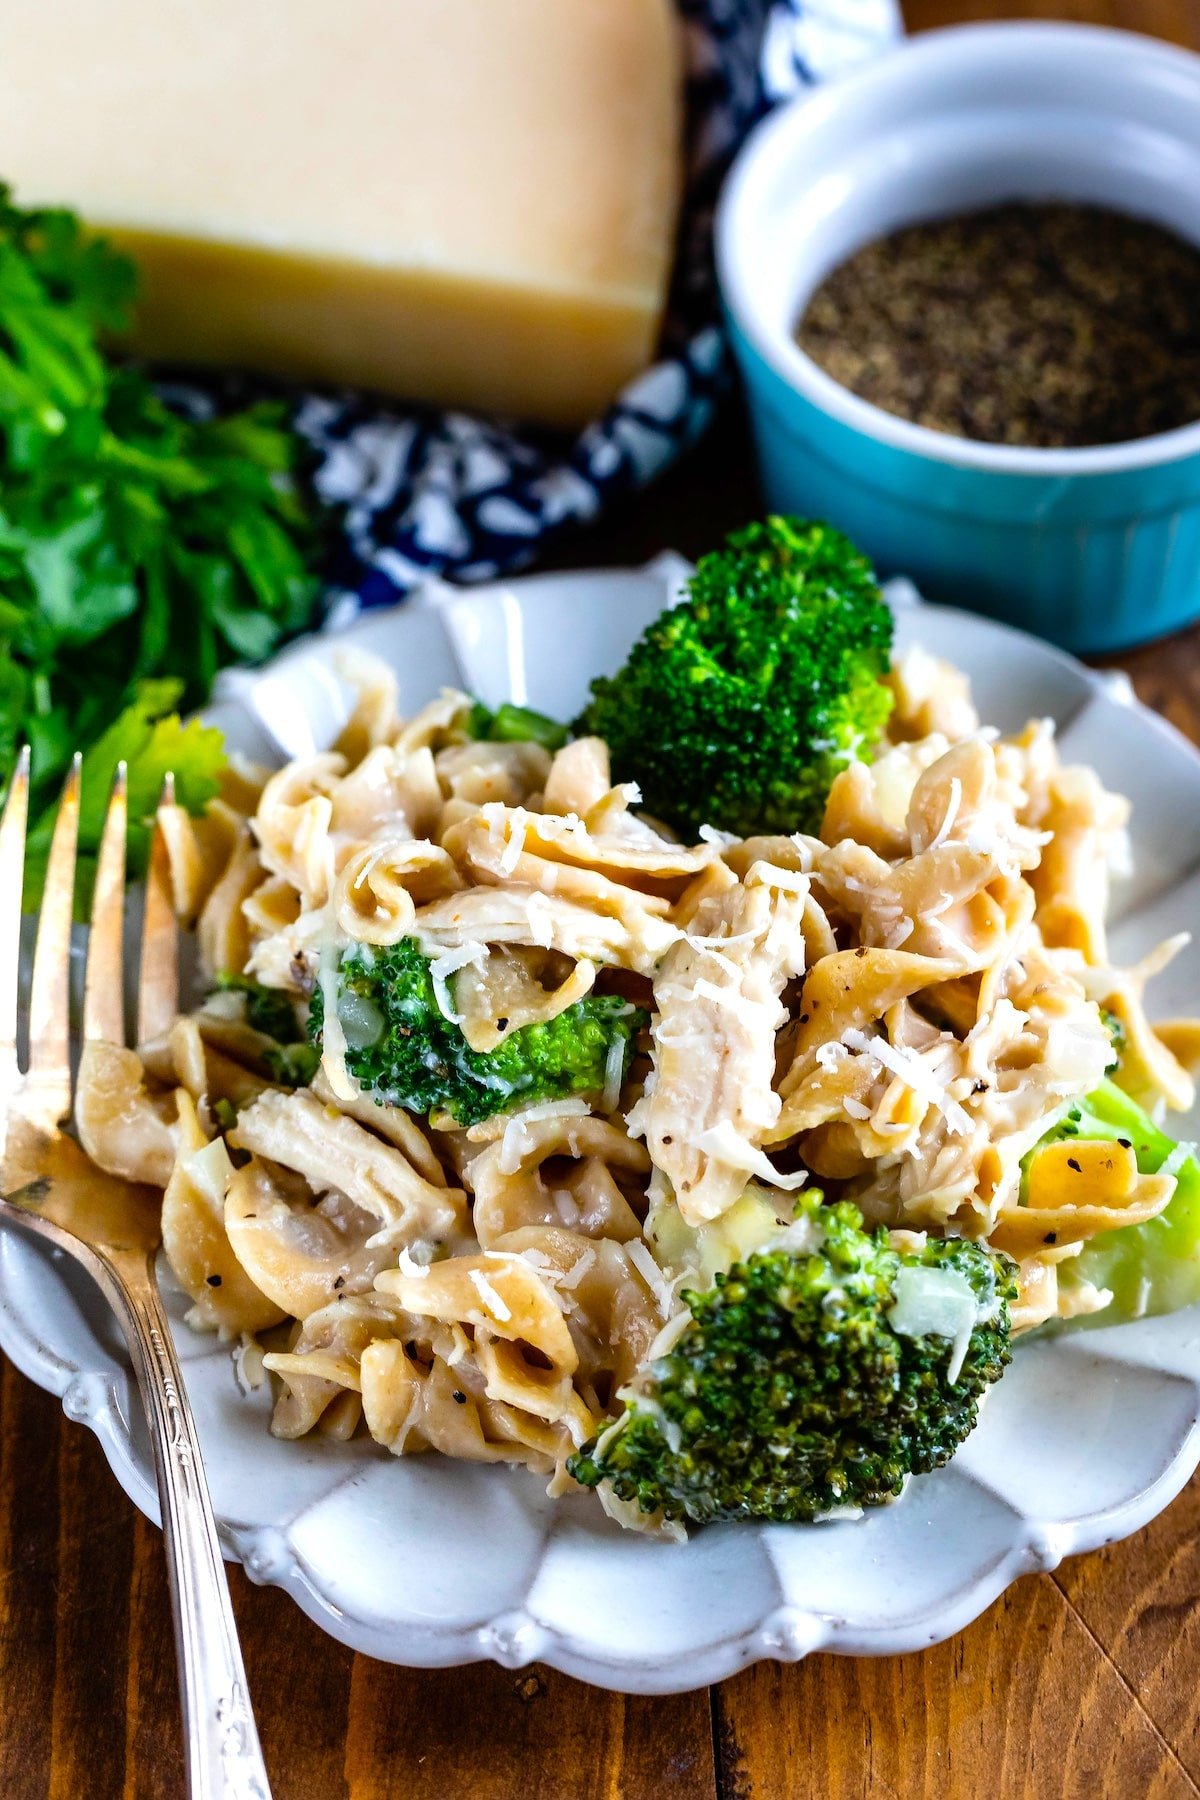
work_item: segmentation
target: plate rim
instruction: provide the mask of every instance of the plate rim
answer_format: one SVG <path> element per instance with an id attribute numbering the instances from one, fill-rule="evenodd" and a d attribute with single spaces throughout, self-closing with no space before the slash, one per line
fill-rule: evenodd
<path id="1" fill-rule="evenodd" d="M 1053 1569 L 1064 1559 L 1135 1533 L 1172 1502 L 1200 1463 L 1200 1378 L 1135 1356 L 1129 1362 L 1165 1377 L 1182 1375 L 1192 1388 L 1186 1426 L 1149 1484 L 1071 1520 L 1041 1520 L 1001 1496 L 1013 1522 L 1004 1548 L 963 1569 L 964 1580 L 898 1620 L 876 1621 L 808 1610 L 788 1599 L 766 1550 L 776 1592 L 774 1604 L 751 1624 L 721 1631 L 718 1618 L 687 1649 L 637 1655 L 604 1651 L 582 1631 L 539 1620 L 520 1605 L 464 1623 L 396 1611 L 371 1617 L 339 1601 L 289 1536 L 308 1505 L 281 1525 L 255 1525 L 222 1518 L 219 1527 L 225 1557 L 242 1563 L 252 1581 L 281 1587 L 314 1623 L 353 1650 L 410 1667 L 450 1667 L 488 1659 L 512 1670 L 536 1661 L 604 1689 L 649 1695 L 689 1691 L 723 1679 L 760 1660 L 794 1661 L 816 1650 L 853 1655 L 887 1655 L 921 1649 L 953 1635 L 977 1618 L 1022 1574 Z M 137 1396 L 125 1363 L 78 1367 L 53 1348 L 53 1331 L 33 1332 L 14 1304 L 9 1285 L 11 1244 L 33 1242 L 15 1226 L 0 1233 L 0 1347 L 20 1371 L 59 1399 L 69 1420 L 87 1425 L 97 1437 L 110 1468 L 134 1505 L 157 1524 L 159 1515 L 152 1468 L 131 1424 Z M 257 670 L 234 670 L 213 699 L 236 702 L 243 685 L 321 647 L 350 642 L 387 618 L 401 626 L 410 612 L 478 604 L 501 591 L 562 589 L 567 604 L 572 583 L 602 577 L 615 584 L 652 575 L 671 582 L 685 565 L 671 551 L 639 567 L 545 571 L 479 587 L 418 592 L 398 606 L 370 610 L 337 630 L 305 634 Z M 1149 734 L 1187 749 L 1200 795 L 1200 751 L 1168 720 L 1138 700 L 1124 671 L 1093 670 L 1063 650 L 1012 626 L 953 607 L 928 605 L 904 582 L 888 584 L 896 611 L 919 607 L 920 618 L 966 620 L 985 640 L 999 633 L 1014 649 L 1050 660 L 1088 692 L 1130 707 Z M 1104 1354 L 1101 1343 L 1128 1328 L 1116 1326 L 1078 1340 L 1106 1361 L 1126 1366 L 1116 1343 Z M 554 1531 L 551 1524 L 525 1590 L 526 1600 Z M 228 1347 L 214 1340 L 198 1357 L 228 1356 Z M 1200 1305 L 1175 1316 L 1200 1325 Z M 989 1491 L 987 1483 L 967 1471 L 966 1484 Z M 329 1490 L 354 1477 L 341 1472 Z M 940 1476 L 918 1477 L 911 1490 Z M 663 1556 L 680 1554 L 673 1545 L 662 1546 Z M 97 1317 L 107 1308 L 96 1293 Z M 760 1535 L 788 1527 L 757 1527 Z M 850 1523 L 821 1530 L 854 1530 Z M 747 1533 L 755 1527 L 718 1528 Z"/>

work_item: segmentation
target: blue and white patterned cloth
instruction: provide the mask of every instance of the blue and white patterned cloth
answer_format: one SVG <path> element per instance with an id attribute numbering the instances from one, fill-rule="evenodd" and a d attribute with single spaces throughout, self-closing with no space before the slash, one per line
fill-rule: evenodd
<path id="1" fill-rule="evenodd" d="M 594 520 L 611 500 L 652 480 L 707 428 L 728 377 L 728 357 L 719 324 L 711 248 L 712 207 L 724 174 L 748 130 L 775 104 L 879 51 L 899 30 L 896 0 L 678 0 L 689 42 L 688 179 L 679 253 L 660 360 L 628 385 L 604 414 L 567 447 L 521 427 L 452 412 L 391 408 L 348 394 L 303 397 L 296 424 L 318 457 L 317 486 L 323 497 L 343 510 L 344 532 L 333 579 L 342 596 L 337 614 L 394 602 L 424 577 L 434 573 L 459 582 L 494 578 L 529 563 L 549 536 L 572 523 Z"/>

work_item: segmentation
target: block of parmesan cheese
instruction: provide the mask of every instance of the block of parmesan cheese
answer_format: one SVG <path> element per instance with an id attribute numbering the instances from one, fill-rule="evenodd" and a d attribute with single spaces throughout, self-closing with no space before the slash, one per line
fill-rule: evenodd
<path id="1" fill-rule="evenodd" d="M 653 354 L 669 274 L 679 185 L 680 49 L 672 0 L 37 0 L 0 0 L 0 171 L 22 203 L 66 203 L 136 256 L 144 279 L 138 343 L 147 354 L 362 385 L 414 399 L 508 412 L 568 427 L 593 415 Z"/>

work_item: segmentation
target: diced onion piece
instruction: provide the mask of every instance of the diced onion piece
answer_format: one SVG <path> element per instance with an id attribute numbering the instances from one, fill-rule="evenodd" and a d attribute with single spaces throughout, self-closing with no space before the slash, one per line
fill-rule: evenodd
<path id="1" fill-rule="evenodd" d="M 951 1340 L 952 1347 L 947 1379 L 951 1384 L 957 1380 L 968 1348 L 972 1331 L 980 1321 L 980 1308 L 970 1282 L 959 1271 L 949 1268 L 905 1266 L 898 1271 L 894 1285 L 894 1300 L 888 1314 L 889 1323 L 896 1334 L 913 1337 L 939 1336 Z"/>

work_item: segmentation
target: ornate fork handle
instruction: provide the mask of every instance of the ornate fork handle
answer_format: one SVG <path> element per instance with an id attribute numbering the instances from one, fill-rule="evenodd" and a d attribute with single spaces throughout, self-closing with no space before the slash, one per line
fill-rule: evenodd
<path id="1" fill-rule="evenodd" d="M 157 1284 L 154 1257 L 161 1240 L 161 1204 L 152 1187 L 132 1182 L 86 1154 L 86 1132 L 74 1138 L 61 1127 L 79 1112 L 71 1054 L 71 947 L 83 759 L 75 757 L 52 833 L 27 1002 L 25 1069 L 19 1063 L 21 909 L 31 762 L 27 747 L 12 777 L 0 821 L 0 1216 L 13 1218 L 88 1269 L 112 1306 L 127 1341 L 149 1426 L 164 1530 L 186 1742 L 187 1790 L 191 1800 L 271 1800 L 195 1425 Z M 80 1070 L 124 1043 L 126 770 L 117 768 L 98 853 L 86 963 Z M 147 1042 L 165 1034 L 179 1009 L 178 935 L 167 845 L 160 814 L 146 877 L 137 1006 L 138 1041 Z M 173 801 L 172 777 L 166 777 L 162 805 Z"/>
<path id="2" fill-rule="evenodd" d="M 133 1252 L 126 1257 L 97 1259 L 104 1272 L 103 1283 L 126 1337 L 150 1427 L 168 1564 L 188 1760 L 188 1792 L 193 1800 L 270 1800 L 270 1790 L 253 1715 L 227 1580 L 192 1414 L 151 1260 Z"/>

